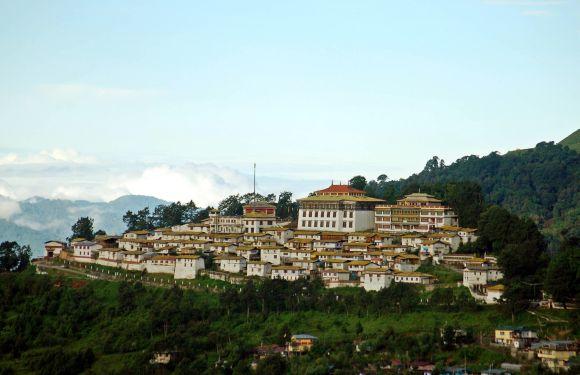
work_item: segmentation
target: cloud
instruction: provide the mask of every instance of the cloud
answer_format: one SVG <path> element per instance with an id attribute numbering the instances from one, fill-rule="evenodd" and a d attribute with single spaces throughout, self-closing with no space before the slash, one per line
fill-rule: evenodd
<path id="1" fill-rule="evenodd" d="M 131 194 L 149 195 L 171 201 L 186 201 L 193 200 L 199 205 L 215 205 L 227 195 L 250 191 L 251 187 L 250 178 L 233 169 L 225 167 L 220 167 L 213 164 L 198 164 L 191 163 L 179 166 L 161 165 L 145 169 L 138 177 L 128 179 L 120 184 Z"/>
<path id="2" fill-rule="evenodd" d="M 20 206 L 18 202 L 9 198 L 2 196 L 0 196 L 0 219 L 8 219 L 12 216 L 21 212 L 21 210 Z"/>
<path id="3" fill-rule="evenodd" d="M 138 98 L 154 96 L 158 95 L 162 92 L 158 90 L 148 89 L 120 88 L 121 87 L 105 87 L 83 84 L 47 84 L 43 85 L 39 85 L 38 90 L 43 94 L 55 98 L 60 98 L 64 99 L 69 98 L 104 98 L 115 99 Z"/>
<path id="4" fill-rule="evenodd" d="M 72 149 L 55 149 L 27 155 L 15 154 L 0 155 L 0 174 L 4 178 L 0 182 L 0 194 L 4 195 L 16 200 L 22 200 L 37 196 L 55 199 L 102 201 L 109 201 L 128 194 L 148 195 L 171 201 L 193 201 L 200 206 L 215 205 L 227 195 L 251 191 L 251 180 L 249 176 L 241 173 L 235 169 L 208 163 L 179 163 L 171 164 L 143 163 L 115 164 L 84 155 Z"/>

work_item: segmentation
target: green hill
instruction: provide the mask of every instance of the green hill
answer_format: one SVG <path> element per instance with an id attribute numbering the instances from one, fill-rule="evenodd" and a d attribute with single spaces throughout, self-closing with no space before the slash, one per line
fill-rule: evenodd
<path id="1" fill-rule="evenodd" d="M 575 152 L 580 152 L 580 128 L 573 133 L 568 136 L 558 143 L 560 144 L 568 147 L 571 149 L 577 151 Z"/>

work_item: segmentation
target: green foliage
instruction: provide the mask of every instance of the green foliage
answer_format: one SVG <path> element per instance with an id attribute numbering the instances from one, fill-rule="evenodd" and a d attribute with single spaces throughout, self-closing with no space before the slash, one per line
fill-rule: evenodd
<path id="1" fill-rule="evenodd" d="M 89 217 L 80 217 L 77 221 L 71 228 L 72 234 L 70 238 L 71 240 L 77 238 L 84 238 L 85 240 L 92 241 L 94 238 L 94 234 L 93 229 L 94 219 Z"/>
<path id="2" fill-rule="evenodd" d="M 571 149 L 577 151 L 575 152 L 580 152 L 580 129 L 579 129 L 574 132 L 558 143 L 561 145 L 569 147 Z"/>
<path id="3" fill-rule="evenodd" d="M 349 180 L 349 185 L 354 188 L 360 190 L 365 190 L 366 184 L 367 186 L 367 181 L 365 177 L 363 176 L 357 175 L 359 176 L 355 176 Z"/>
<path id="4" fill-rule="evenodd" d="M 0 272 L 20 272 L 27 268 L 30 262 L 32 252 L 29 246 L 21 246 L 16 242 L 7 241 L 0 243 Z"/>
<path id="5" fill-rule="evenodd" d="M 567 238 L 561 245 L 559 252 L 552 258 L 548 267 L 545 283 L 545 288 L 547 292 L 551 294 L 553 299 L 556 301 L 565 303 L 575 298 L 580 298 L 580 243 L 578 237 Z"/>

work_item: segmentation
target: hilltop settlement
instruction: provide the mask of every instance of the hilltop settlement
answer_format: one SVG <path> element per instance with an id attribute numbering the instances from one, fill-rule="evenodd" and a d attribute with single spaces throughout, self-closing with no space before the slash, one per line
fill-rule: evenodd
<path id="1" fill-rule="evenodd" d="M 424 264 L 442 265 L 463 275 L 463 285 L 468 287 L 473 297 L 482 302 L 492 304 L 499 300 L 505 287 L 497 282 L 503 277 L 493 256 L 478 257 L 464 254 L 454 254 L 460 245 L 477 240 L 476 229 L 459 227 L 460 219 L 453 209 L 431 195 L 419 192 L 407 195 L 393 204 L 367 196 L 365 192 L 347 185 L 334 184 L 299 200 L 298 221 L 276 217 L 274 204 L 255 200 L 243 206 L 243 214 L 238 216 L 225 216 L 218 210 L 211 210 L 208 218 L 199 223 L 189 223 L 172 227 L 128 232 L 120 236 L 98 236 L 91 242 L 78 237 L 68 244 L 61 241 L 48 241 L 45 245 L 45 257 L 81 263 L 90 263 L 152 274 L 170 274 L 176 279 L 194 279 L 200 274 L 233 283 L 241 283 L 252 277 L 292 280 L 319 277 L 327 288 L 344 287 L 361 287 L 368 291 L 377 291 L 398 283 L 422 284 L 431 289 L 438 281 L 435 275 L 417 271 Z"/>

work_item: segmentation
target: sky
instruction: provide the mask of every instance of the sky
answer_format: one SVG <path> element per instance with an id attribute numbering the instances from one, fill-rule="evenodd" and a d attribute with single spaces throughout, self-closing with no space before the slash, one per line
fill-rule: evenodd
<path id="1" fill-rule="evenodd" d="M 38 196 L 69 199 L 110 200 L 125 194 L 146 194 L 169 200 L 193 200 L 201 205 L 214 204 L 231 193 L 252 191 L 252 164 L 257 162 L 258 192 L 293 191 L 296 197 L 361 173 L 370 179 L 384 173 L 394 180 L 421 171 L 427 160 L 436 154 L 448 163 L 468 154 L 479 155 L 531 147 L 542 141 L 558 141 L 580 127 L 580 1 L 572 0 L 281 1 L 16 1 L 0 0 L 0 195 L 12 201 Z"/>

